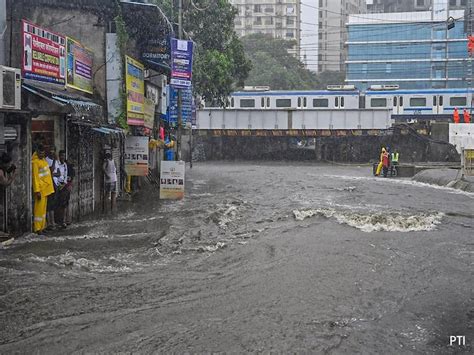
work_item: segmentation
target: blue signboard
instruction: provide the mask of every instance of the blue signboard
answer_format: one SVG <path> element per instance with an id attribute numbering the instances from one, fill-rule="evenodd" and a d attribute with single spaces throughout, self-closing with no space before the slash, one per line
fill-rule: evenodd
<path id="1" fill-rule="evenodd" d="M 192 103 L 193 101 L 191 88 L 187 89 L 176 89 L 169 85 L 169 100 L 167 120 L 170 125 L 176 126 L 178 122 L 178 90 L 182 91 L 181 92 L 181 99 L 182 107 L 181 105 L 182 121 L 183 127 L 187 122 L 191 122 L 192 118 Z"/>
<path id="2" fill-rule="evenodd" d="M 152 38 L 144 41 L 141 52 L 141 58 L 154 69 L 158 71 L 165 69 L 170 69 L 169 65 L 171 60 L 170 47 L 170 43 L 169 38 L 165 37 L 166 38 Z"/>
<path id="3" fill-rule="evenodd" d="M 178 88 L 182 88 L 189 89 L 191 86 L 192 73 L 193 55 L 193 42 L 191 41 L 182 40 L 171 38 L 171 79 L 170 83 L 173 87 Z"/>

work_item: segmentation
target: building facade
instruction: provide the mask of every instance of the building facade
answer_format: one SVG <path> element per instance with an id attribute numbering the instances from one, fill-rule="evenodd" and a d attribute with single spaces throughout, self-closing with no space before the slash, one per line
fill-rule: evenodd
<path id="1" fill-rule="evenodd" d="M 318 48 L 318 55 L 317 60 L 318 72 L 329 71 L 344 71 L 347 52 L 345 45 L 347 38 L 346 24 L 349 14 L 360 14 L 366 12 L 366 3 L 362 0 L 343 0 L 339 1 L 323 0 L 319 0 L 317 16 L 318 22 L 318 32 L 317 36 Z"/>
<path id="2" fill-rule="evenodd" d="M 367 14 L 363 18 L 350 16 L 348 26 L 348 59 L 346 63 L 346 83 L 353 84 L 360 90 L 364 90 L 373 85 L 398 85 L 402 88 L 411 89 L 442 88 L 466 88 L 470 62 L 468 58 L 463 10 L 442 11 L 442 3 L 438 8 L 425 12 L 390 13 Z M 456 19 L 455 27 L 448 30 L 446 19 L 451 16 Z"/>
<path id="3" fill-rule="evenodd" d="M 301 4 L 300 0 L 231 0 L 232 5 L 236 8 L 238 12 L 235 19 L 235 30 L 238 36 L 241 37 L 255 33 L 261 33 L 273 36 L 271 37 L 297 41 L 293 53 L 299 57 L 300 53 L 300 43 L 301 21 L 300 14 L 301 8 Z"/>
<path id="4" fill-rule="evenodd" d="M 422 11 L 429 11 L 434 2 L 439 0 L 367 0 L 367 11 L 370 13 L 403 12 Z M 449 0 L 448 4 L 451 10 L 458 9 L 463 9 L 467 8 L 472 0 Z"/>

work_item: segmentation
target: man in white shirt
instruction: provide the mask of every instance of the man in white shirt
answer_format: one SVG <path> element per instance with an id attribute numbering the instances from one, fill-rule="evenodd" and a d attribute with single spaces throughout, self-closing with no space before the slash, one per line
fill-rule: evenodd
<path id="1" fill-rule="evenodd" d="M 68 172 L 66 160 L 66 154 L 63 150 L 59 152 L 59 160 L 56 160 L 54 163 L 55 170 L 53 172 L 53 179 L 56 191 L 55 208 L 54 214 L 56 221 L 60 228 L 65 228 L 66 226 L 64 218 L 65 214 L 65 209 L 69 201 L 69 191 L 65 188 L 67 181 Z"/>
<path id="2" fill-rule="evenodd" d="M 105 153 L 105 160 L 103 165 L 105 194 L 105 198 L 108 200 L 110 195 L 111 204 L 110 207 L 112 212 L 116 211 L 115 210 L 116 203 L 117 185 L 117 175 L 115 163 L 110 153 Z"/>

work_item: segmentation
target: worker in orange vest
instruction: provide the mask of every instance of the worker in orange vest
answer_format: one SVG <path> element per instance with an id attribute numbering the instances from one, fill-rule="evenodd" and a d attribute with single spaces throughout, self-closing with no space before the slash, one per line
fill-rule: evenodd
<path id="1" fill-rule="evenodd" d="M 454 123 L 460 123 L 460 118 L 459 113 L 457 107 L 454 110 L 453 117 Z"/>
<path id="2" fill-rule="evenodd" d="M 469 111 L 465 108 L 463 114 L 464 119 L 464 123 L 470 123 L 470 119 L 471 119 Z"/>

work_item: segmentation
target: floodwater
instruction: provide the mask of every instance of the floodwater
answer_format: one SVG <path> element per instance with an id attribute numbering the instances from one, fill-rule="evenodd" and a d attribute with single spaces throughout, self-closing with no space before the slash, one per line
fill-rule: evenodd
<path id="1" fill-rule="evenodd" d="M 472 353 L 474 337 L 474 232 L 474 194 L 417 183 L 407 179 L 373 178 L 369 166 L 338 166 L 297 163 L 214 163 L 196 163 L 192 170 L 187 169 L 187 199 L 177 202 L 159 201 L 155 192 L 145 191 L 131 203 L 122 203 L 124 209 L 114 218 L 78 223 L 67 230 L 44 238 L 30 236 L 18 240 L 0 252 L 0 353 L 37 353 L 52 354 L 77 353 L 156 352 L 276 352 L 396 354 L 405 353 Z M 465 345 L 449 344 L 451 336 L 465 336 Z"/>

